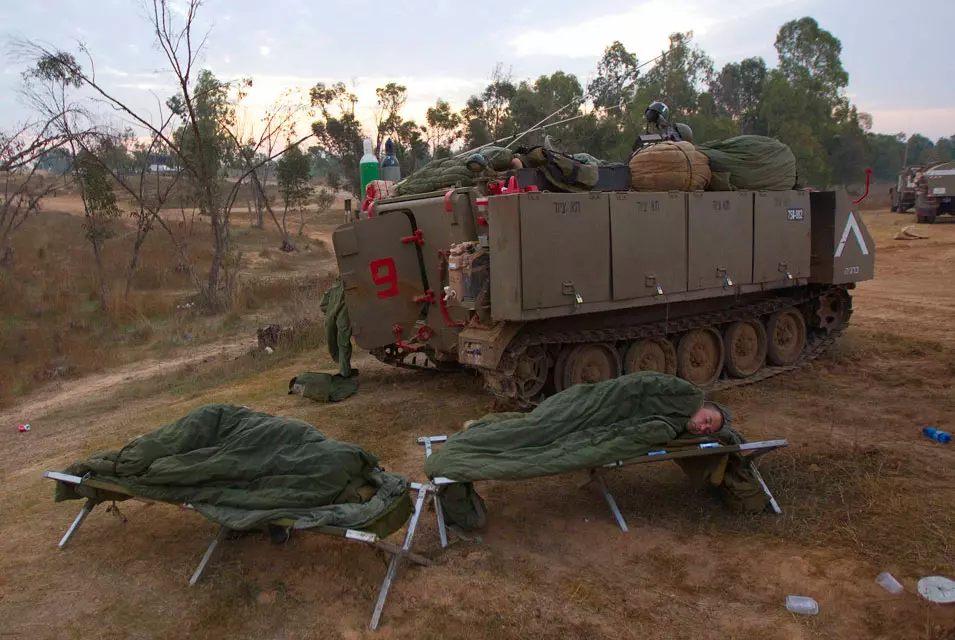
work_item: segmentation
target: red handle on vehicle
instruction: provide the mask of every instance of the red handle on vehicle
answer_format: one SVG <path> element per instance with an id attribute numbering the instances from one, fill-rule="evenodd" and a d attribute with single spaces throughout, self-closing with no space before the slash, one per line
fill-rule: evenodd
<path id="1" fill-rule="evenodd" d="M 869 192 L 870 182 L 872 171 L 871 167 L 870 169 L 866 169 L 866 179 L 865 190 L 863 194 L 857 199 L 853 201 L 854 205 L 859 203 L 866 198 Z"/>

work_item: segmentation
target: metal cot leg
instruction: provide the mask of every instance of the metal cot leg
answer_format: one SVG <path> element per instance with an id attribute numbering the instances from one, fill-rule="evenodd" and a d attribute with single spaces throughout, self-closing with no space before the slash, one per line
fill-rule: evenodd
<path id="1" fill-rule="evenodd" d="M 218 545 L 226 536 L 229 530 L 221 525 L 218 531 L 216 537 L 209 546 L 196 569 L 189 582 L 189 587 L 193 586 L 197 583 L 210 560 Z"/>
<path id="2" fill-rule="evenodd" d="M 371 630 L 377 630 L 385 602 L 392 583 L 395 577 L 402 555 L 399 553 L 394 555 L 389 563 L 386 575 L 383 581 L 370 624 Z M 409 523 L 402 551 L 410 551 L 415 532 L 428 490 L 428 486 L 423 486 L 418 489 L 418 495 L 413 515 Z"/>
<path id="3" fill-rule="evenodd" d="M 750 469 L 764 491 L 770 499 L 770 504 L 775 514 L 781 514 L 782 512 L 777 502 L 754 464 L 750 464 Z"/>
<path id="4" fill-rule="evenodd" d="M 435 511 L 439 530 L 440 543 L 442 548 L 446 548 L 448 544 L 447 528 L 443 514 L 443 509 L 441 501 L 436 490 L 433 497 Z"/>
<path id="5" fill-rule="evenodd" d="M 440 543 L 442 548 L 448 547 L 447 529 L 443 515 L 443 508 L 436 489 L 433 496 L 433 502 L 439 530 Z M 426 457 L 430 457 L 433 451 L 432 446 L 432 437 L 419 438 L 419 442 L 423 443 L 425 447 Z M 447 439 L 443 436 L 437 436 L 442 441 Z"/>
<path id="6" fill-rule="evenodd" d="M 628 532 L 628 527 L 619 509 L 606 484 L 604 477 L 598 474 L 595 479 L 599 486 L 611 510 L 618 525 L 623 532 Z"/>
<path id="7" fill-rule="evenodd" d="M 97 503 L 90 499 L 86 501 L 86 502 L 77 516 L 67 531 L 62 538 L 58 545 L 60 549 L 64 548 L 92 510 L 96 505 Z"/>

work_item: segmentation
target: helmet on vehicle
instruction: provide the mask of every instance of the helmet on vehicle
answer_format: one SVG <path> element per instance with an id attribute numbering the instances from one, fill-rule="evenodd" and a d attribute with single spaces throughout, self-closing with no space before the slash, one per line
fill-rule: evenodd
<path id="1" fill-rule="evenodd" d="M 660 121 L 667 122 L 669 117 L 669 109 L 666 104 L 656 101 L 649 105 L 645 112 L 645 119 L 649 122 L 656 122 Z"/>
<path id="2" fill-rule="evenodd" d="M 679 135 L 681 140 L 692 143 L 693 141 L 693 134 L 692 130 L 690 126 L 684 123 L 676 123 L 674 127 Z"/>

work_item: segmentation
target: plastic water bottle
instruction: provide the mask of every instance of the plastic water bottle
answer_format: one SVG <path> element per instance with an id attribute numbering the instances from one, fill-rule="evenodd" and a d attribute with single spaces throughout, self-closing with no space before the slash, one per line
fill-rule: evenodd
<path id="1" fill-rule="evenodd" d="M 391 139 L 387 138 L 385 145 L 385 154 L 381 164 L 381 172 L 380 170 L 381 179 L 386 181 L 399 182 L 401 179 L 401 173 L 399 163 L 394 150 L 394 145 Z"/>
<path id="2" fill-rule="evenodd" d="M 379 179 L 379 163 L 372 150 L 372 143 L 370 139 L 366 137 L 363 141 L 364 154 L 361 159 L 359 164 L 360 172 L 360 193 L 363 198 L 366 191 L 366 187 L 369 182 Z"/>
<path id="3" fill-rule="evenodd" d="M 893 594 L 899 594 L 904 590 L 903 586 L 888 572 L 881 572 L 875 581 L 887 591 Z"/>
<path id="4" fill-rule="evenodd" d="M 786 609 L 792 613 L 806 615 L 816 615 L 819 609 L 818 605 L 814 599 L 810 597 L 789 595 L 786 600 Z"/>
<path id="5" fill-rule="evenodd" d="M 943 444 L 947 444 L 951 442 L 951 435 L 946 432 L 938 430 L 932 427 L 926 427 L 922 431 L 924 436 Z"/>

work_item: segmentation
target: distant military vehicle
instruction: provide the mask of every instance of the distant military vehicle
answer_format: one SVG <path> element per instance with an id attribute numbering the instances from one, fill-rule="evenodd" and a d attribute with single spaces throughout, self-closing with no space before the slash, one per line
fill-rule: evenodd
<path id="1" fill-rule="evenodd" d="M 914 207 L 916 202 L 917 195 L 916 190 L 917 184 L 916 179 L 921 173 L 924 167 L 920 166 L 910 166 L 904 168 L 899 174 L 895 185 L 890 188 L 891 208 L 892 212 L 905 212 Z"/>
<path id="2" fill-rule="evenodd" d="M 578 383 L 599 381 L 642 369 L 673 373 L 704 387 L 719 388 L 755 382 L 807 362 L 838 337 L 849 321 L 853 284 L 874 277 L 874 242 L 845 192 L 774 191 L 678 192 L 593 191 L 578 193 L 540 192 L 513 179 L 499 195 L 487 195 L 486 185 L 382 200 L 373 204 L 373 217 L 341 225 L 332 236 L 356 342 L 381 360 L 396 365 L 448 369 L 467 367 L 481 372 L 491 392 L 529 407 L 547 395 Z"/>
<path id="3" fill-rule="evenodd" d="M 933 223 L 936 217 L 944 214 L 955 215 L 955 162 L 949 162 L 934 166 L 923 172 L 923 177 L 917 188 L 916 211 L 916 222 L 925 223 Z"/>

